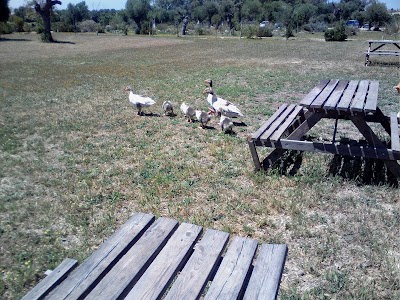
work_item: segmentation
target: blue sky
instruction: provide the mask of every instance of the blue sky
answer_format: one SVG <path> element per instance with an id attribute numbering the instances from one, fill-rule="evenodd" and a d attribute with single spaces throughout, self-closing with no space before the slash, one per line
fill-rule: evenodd
<path id="1" fill-rule="evenodd" d="M 87 0 L 85 2 L 89 9 L 89 10 L 104 9 L 124 9 L 126 4 L 127 0 Z M 379 2 L 385 3 L 388 9 L 394 8 L 395 9 L 400 9 L 400 0 L 379 0 Z M 26 4 L 28 0 L 10 0 L 8 5 L 12 8 L 17 8 Z M 61 9 L 65 9 L 69 3 L 76 4 L 84 0 L 71 0 L 65 1 L 61 0 L 62 4 L 61 6 L 57 5 L 57 7 Z"/>

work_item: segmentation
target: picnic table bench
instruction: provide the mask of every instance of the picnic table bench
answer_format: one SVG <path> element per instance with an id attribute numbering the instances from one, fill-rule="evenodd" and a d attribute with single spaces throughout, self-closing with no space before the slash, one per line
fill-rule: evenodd
<path id="1" fill-rule="evenodd" d="M 181 223 L 163 216 L 156 219 L 152 214 L 135 213 L 125 224 L 103 243 L 93 254 L 77 267 L 77 261 L 68 258 L 29 292 L 25 295 L 24 300 L 29 299 L 108 299 L 198 299 L 202 297 L 206 299 L 276 299 L 287 253 L 287 246 L 283 244 L 263 244 L 259 246 L 257 240 L 236 236 L 230 239 L 228 233 L 208 228 L 202 235 L 202 227 L 187 223 Z"/>
<path id="2" fill-rule="evenodd" d="M 369 44 L 368 48 L 365 53 L 365 66 L 368 66 L 370 62 L 370 56 L 372 55 L 385 56 L 400 56 L 400 41 L 394 40 L 368 40 L 368 44 Z M 390 48 L 387 48 L 391 46 L 395 46 Z M 381 48 L 385 47 L 385 49 Z"/>
<path id="3" fill-rule="evenodd" d="M 297 105 L 283 104 L 253 135 L 248 138 L 248 143 L 256 170 L 262 169 L 266 170 L 288 150 L 294 150 L 323 153 L 337 154 L 346 156 L 371 158 L 383 160 L 387 167 L 399 181 L 400 177 L 400 166 L 397 161 L 400 160 L 399 121 L 395 112 L 391 112 L 390 116 L 385 116 L 377 105 L 379 82 L 366 80 L 323 80 Z M 304 141 L 305 134 L 322 119 L 332 119 L 336 120 L 332 141 Z M 352 141 L 346 142 L 336 141 L 337 120 L 350 120 L 366 140 L 366 144 L 359 141 Z M 390 137 L 390 148 L 386 145 L 366 122 L 380 123 Z M 274 149 L 270 154 L 260 161 L 256 147 L 269 147 Z"/>

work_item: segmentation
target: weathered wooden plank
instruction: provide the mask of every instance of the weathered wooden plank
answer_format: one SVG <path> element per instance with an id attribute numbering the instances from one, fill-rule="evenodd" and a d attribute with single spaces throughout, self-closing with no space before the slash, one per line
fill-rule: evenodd
<path id="1" fill-rule="evenodd" d="M 313 102 L 311 103 L 310 108 L 319 108 L 323 107 L 323 105 L 327 100 L 330 96 L 333 91 L 336 87 L 339 81 L 340 80 L 331 80 L 321 93 L 317 96 Z"/>
<path id="2" fill-rule="evenodd" d="M 337 110 L 346 112 L 349 111 L 349 108 L 353 98 L 358 85 L 359 81 L 353 80 L 351 81 L 350 81 L 346 89 L 345 90 L 341 99 L 337 106 Z"/>
<path id="3" fill-rule="evenodd" d="M 21 300 L 27 300 L 42 299 L 60 283 L 77 265 L 77 261 L 73 259 L 67 258 L 62 261 L 62 263 L 58 266 L 46 277 L 42 280 L 29 292 Z"/>
<path id="4" fill-rule="evenodd" d="M 377 108 L 378 92 L 379 86 L 379 82 L 377 81 L 371 81 L 369 87 L 368 93 L 364 110 L 366 113 L 371 112 L 375 112 Z"/>
<path id="5" fill-rule="evenodd" d="M 131 246 L 138 239 L 154 220 L 154 216 L 149 214 L 136 213 L 118 230 L 110 237 L 87 259 L 65 280 L 50 294 L 48 299 L 60 300 L 63 299 L 77 299 L 87 294 L 94 286 L 126 252 Z"/>
<path id="6" fill-rule="evenodd" d="M 243 299 L 248 300 L 260 299 L 265 300 L 272 300 L 276 299 L 279 290 L 280 282 L 282 275 L 287 254 L 287 245 L 281 244 L 263 244 L 257 257 L 255 264 L 255 266 Z"/>
<path id="7" fill-rule="evenodd" d="M 179 275 L 164 299 L 166 300 L 185 299 L 185 300 L 198 299 L 198 298 L 216 266 L 222 252 L 229 238 L 229 233 L 208 229 L 199 243 L 195 246 L 195 250 L 191 257 Z"/>
<path id="8" fill-rule="evenodd" d="M 367 93 L 369 85 L 369 81 L 365 80 L 363 80 L 359 83 L 357 91 L 352 102 L 350 106 L 350 111 L 353 111 L 358 112 L 363 111 L 364 106 Z"/>
<path id="9" fill-rule="evenodd" d="M 258 154 L 256 149 L 256 145 L 254 140 L 251 140 L 249 137 L 248 144 L 252 157 L 255 167 L 255 168 L 257 171 L 261 169 L 261 166 Z"/>
<path id="10" fill-rule="evenodd" d="M 104 299 L 115 299 L 126 296 L 126 295 L 160 251 L 178 225 L 177 221 L 168 218 L 160 217 L 152 224 L 142 236 L 114 266 L 94 288 L 87 296 L 85 299 L 91 299 L 95 300 Z"/>
<path id="11" fill-rule="evenodd" d="M 274 121 L 273 122 L 267 130 L 260 136 L 260 140 L 268 140 L 270 137 L 281 125 L 292 112 L 295 109 L 296 105 L 292 104 L 288 106 L 285 111 L 283 111 L 279 117 Z"/>
<path id="12" fill-rule="evenodd" d="M 391 150 L 384 147 L 366 146 L 355 145 L 350 146 L 346 144 L 338 144 L 318 142 L 291 140 L 282 139 L 277 142 L 272 146 L 278 149 L 294 150 L 311 152 L 316 153 L 326 153 L 343 155 L 347 156 L 360 157 L 372 158 L 386 160 L 400 160 L 400 153 Z"/>
<path id="13" fill-rule="evenodd" d="M 349 82 L 346 80 L 340 80 L 336 87 L 332 93 L 327 100 L 323 108 L 328 110 L 331 109 L 335 109 L 335 108 L 338 104 Z"/>
<path id="14" fill-rule="evenodd" d="M 400 52 L 398 51 L 392 50 L 394 51 L 388 50 L 377 50 L 372 52 L 365 52 L 365 54 L 372 55 L 377 55 L 394 56 L 400 56 Z"/>
<path id="15" fill-rule="evenodd" d="M 302 106 L 296 106 L 294 110 L 292 112 L 286 119 L 284 123 L 271 135 L 270 139 L 273 140 L 278 140 L 287 129 L 291 126 L 294 121 L 298 116 L 301 110 L 302 112 L 303 108 Z"/>
<path id="16" fill-rule="evenodd" d="M 399 125 L 397 116 L 396 112 L 391 112 L 390 115 L 391 134 L 391 146 L 392 150 L 396 151 L 400 151 L 399 129 Z"/>
<path id="17" fill-rule="evenodd" d="M 288 104 L 284 103 L 279 108 L 267 121 L 263 123 L 260 127 L 251 137 L 251 139 L 257 139 L 262 135 L 265 130 L 269 128 L 269 127 L 280 115 L 283 111 L 287 108 Z"/>
<path id="18" fill-rule="evenodd" d="M 160 299 L 160 298 L 174 277 L 186 262 L 189 256 L 194 244 L 197 240 L 202 230 L 201 226 L 186 223 L 182 223 L 178 228 L 158 255 L 146 271 L 136 283 L 125 299 L 139 299 L 143 300 L 154 299 Z"/>
<path id="19" fill-rule="evenodd" d="M 319 95 L 329 82 L 329 80 L 323 80 L 315 87 L 300 101 L 300 105 L 304 106 L 309 107 L 316 97 Z"/>
<path id="20" fill-rule="evenodd" d="M 229 247 L 204 299 L 204 300 L 223 299 L 239 299 L 239 297 L 244 291 L 243 287 L 248 273 L 251 266 L 254 255 L 257 248 L 257 241 L 247 238 L 239 237 L 235 237 Z"/>

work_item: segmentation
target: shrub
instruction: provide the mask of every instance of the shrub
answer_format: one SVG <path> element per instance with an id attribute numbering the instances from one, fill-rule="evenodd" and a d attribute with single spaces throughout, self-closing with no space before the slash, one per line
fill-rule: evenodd
<path id="1" fill-rule="evenodd" d="M 12 28 L 11 24 L 4 22 L 0 22 L 0 34 L 11 34 L 13 32 L 13 28 Z"/>
<path id="2" fill-rule="evenodd" d="M 272 37 L 273 35 L 272 31 L 269 28 L 265 27 L 263 28 L 258 28 L 256 35 L 256 36 L 261 38 L 262 37 Z"/>
<path id="3" fill-rule="evenodd" d="M 86 20 L 79 23 L 78 26 L 81 32 L 98 32 L 100 27 L 99 24 L 92 20 Z"/>
<path id="4" fill-rule="evenodd" d="M 339 25 L 332 29 L 328 29 L 325 33 L 324 35 L 325 37 L 325 41 L 343 41 L 347 39 L 346 30 L 346 29 L 343 23 L 340 23 Z"/>
<path id="5" fill-rule="evenodd" d="M 304 30 L 310 32 L 325 32 L 328 28 L 326 23 L 322 22 L 312 22 L 314 23 L 305 24 L 303 27 Z"/>
<path id="6" fill-rule="evenodd" d="M 289 39 L 290 37 L 294 37 L 293 30 L 291 25 L 288 25 L 286 28 L 285 35 L 286 39 Z"/>

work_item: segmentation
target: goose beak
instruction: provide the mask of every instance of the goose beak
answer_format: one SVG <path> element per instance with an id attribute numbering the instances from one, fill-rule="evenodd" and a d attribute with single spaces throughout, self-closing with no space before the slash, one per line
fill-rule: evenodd
<path id="1" fill-rule="evenodd" d="M 209 85 L 211 83 L 211 79 L 206 79 L 204 82 Z"/>

